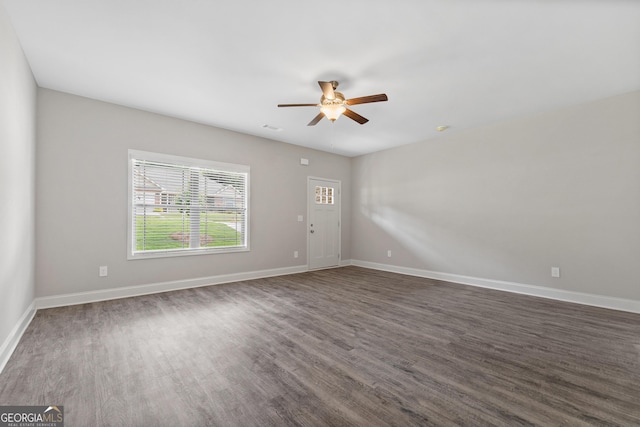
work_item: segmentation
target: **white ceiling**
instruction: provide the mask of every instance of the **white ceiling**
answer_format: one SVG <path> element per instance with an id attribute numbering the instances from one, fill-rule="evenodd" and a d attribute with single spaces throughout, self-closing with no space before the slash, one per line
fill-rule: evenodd
<path id="1" fill-rule="evenodd" d="M 544 111 L 640 89 L 640 0 L 328 0 L 317 2 L 297 0 L 243 1 L 161 0 L 3 0 L 39 86 L 349 156 L 442 136 L 434 129 L 440 125 L 450 126 L 448 134 L 513 117 Z M 313 128 L 305 126 L 318 112 L 315 107 L 277 108 L 278 103 L 318 103 L 321 93 L 317 80 L 336 80 L 347 98 L 386 92 L 390 101 L 353 106 L 353 110 L 371 120 L 363 126 L 343 116 L 332 125 L 326 118 Z M 263 128 L 264 123 L 284 130 L 274 132 Z"/>

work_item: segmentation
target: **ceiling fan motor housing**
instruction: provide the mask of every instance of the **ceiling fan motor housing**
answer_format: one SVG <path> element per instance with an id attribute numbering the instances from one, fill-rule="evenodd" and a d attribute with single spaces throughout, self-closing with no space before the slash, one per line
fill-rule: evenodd
<path id="1" fill-rule="evenodd" d="M 340 105 L 344 104 L 345 98 L 343 94 L 339 92 L 335 91 L 334 92 L 334 99 L 330 99 L 326 98 L 323 94 L 321 97 L 321 104 L 324 105 L 336 105 L 336 104 Z"/>

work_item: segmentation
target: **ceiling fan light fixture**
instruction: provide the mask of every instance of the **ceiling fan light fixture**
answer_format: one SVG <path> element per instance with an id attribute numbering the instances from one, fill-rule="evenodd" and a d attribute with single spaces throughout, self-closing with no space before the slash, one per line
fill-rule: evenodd
<path id="1" fill-rule="evenodd" d="M 346 107 L 341 104 L 330 104 L 328 105 L 323 105 L 320 110 L 330 121 L 334 122 L 340 115 L 346 111 Z"/>

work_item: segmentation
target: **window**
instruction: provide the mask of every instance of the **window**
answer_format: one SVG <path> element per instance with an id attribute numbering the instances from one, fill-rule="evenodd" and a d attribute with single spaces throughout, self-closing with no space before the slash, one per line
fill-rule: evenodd
<path id="1" fill-rule="evenodd" d="M 334 188 L 329 187 L 315 186 L 315 204 L 334 204 Z"/>
<path id="2" fill-rule="evenodd" d="M 139 151 L 129 150 L 129 221 L 128 258 L 132 259 L 227 252 L 248 250 L 248 214 L 249 166 L 208 161 Z"/>

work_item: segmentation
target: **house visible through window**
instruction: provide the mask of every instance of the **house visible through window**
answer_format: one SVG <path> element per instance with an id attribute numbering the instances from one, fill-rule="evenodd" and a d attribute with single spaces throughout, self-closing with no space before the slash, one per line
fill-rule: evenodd
<path id="1" fill-rule="evenodd" d="M 334 204 L 334 188 L 330 187 L 316 186 L 315 189 L 315 204 Z"/>
<path id="2" fill-rule="evenodd" d="M 130 150 L 129 157 L 129 259 L 248 250 L 248 204 L 249 166 L 216 162 Z"/>

